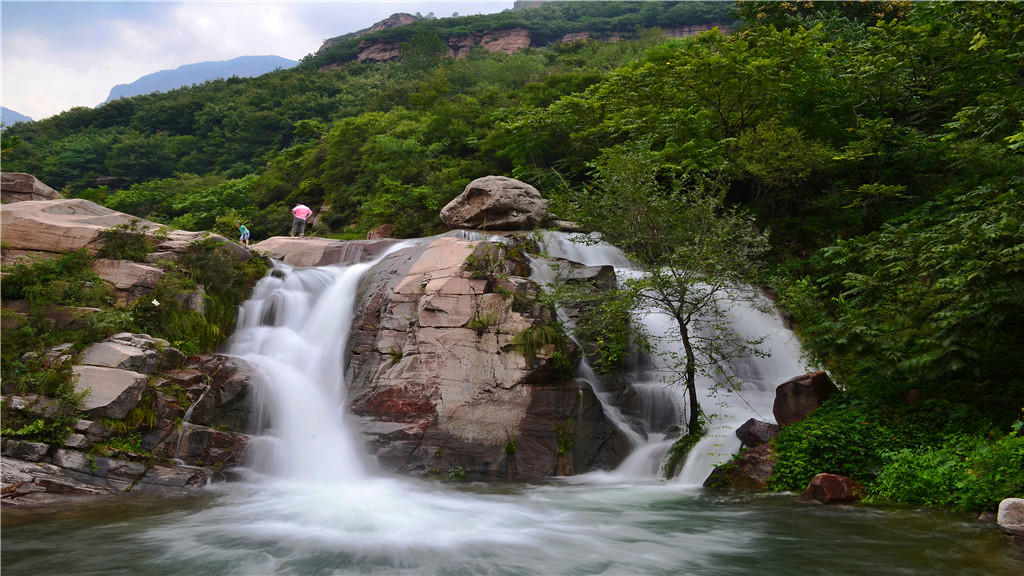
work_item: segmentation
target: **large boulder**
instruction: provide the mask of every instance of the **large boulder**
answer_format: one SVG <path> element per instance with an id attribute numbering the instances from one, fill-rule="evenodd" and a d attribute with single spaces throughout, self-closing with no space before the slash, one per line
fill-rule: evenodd
<path id="1" fill-rule="evenodd" d="M 558 352 L 551 346 L 541 348 L 531 359 L 518 352 L 511 341 L 518 333 L 551 320 L 551 311 L 539 306 L 515 306 L 515 302 L 536 294 L 537 286 L 526 278 L 509 275 L 517 267 L 497 245 L 447 236 L 394 252 L 378 263 L 363 281 L 349 351 L 349 406 L 362 433 L 384 467 L 400 473 L 428 476 L 466 469 L 480 479 L 535 478 L 614 466 L 626 447 L 608 423 L 592 390 L 559 368 Z M 494 262 L 506 267 L 491 279 L 468 268 L 490 250 L 501 250 Z M 510 287 L 496 293 L 497 286 Z"/>
<path id="2" fill-rule="evenodd" d="M 3 204 L 7 204 L 28 201 L 52 200 L 62 198 L 60 194 L 30 174 L 5 172 L 0 175 L 0 200 Z"/>
<path id="3" fill-rule="evenodd" d="M 519 230 L 532 228 L 543 222 L 548 214 L 548 203 L 533 186 L 511 178 L 500 176 L 487 176 L 472 181 L 461 194 L 444 207 L 440 214 L 441 220 L 451 229 Z"/>
<path id="4" fill-rule="evenodd" d="M 75 393 L 88 393 L 82 404 L 82 409 L 92 417 L 103 417 L 122 420 L 140 401 L 147 384 L 147 375 L 138 372 L 114 368 L 81 365 L 72 367 L 75 377 Z"/>
<path id="5" fill-rule="evenodd" d="M 767 443 L 778 434 L 781 428 L 779 425 L 758 420 L 751 418 L 736 430 L 736 436 L 740 439 L 744 446 L 751 447 L 759 446 Z"/>
<path id="6" fill-rule="evenodd" d="M 785 426 L 802 420 L 839 390 L 824 371 L 817 371 L 792 378 L 776 387 L 776 395 L 773 406 L 773 414 L 779 426 Z"/>

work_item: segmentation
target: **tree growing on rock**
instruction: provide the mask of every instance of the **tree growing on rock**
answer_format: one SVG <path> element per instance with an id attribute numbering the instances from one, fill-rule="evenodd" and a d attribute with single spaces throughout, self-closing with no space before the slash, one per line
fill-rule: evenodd
<path id="1" fill-rule="evenodd" d="M 767 234 L 754 227 L 752 219 L 724 205 L 724 189 L 707 179 L 658 178 L 663 164 L 646 145 L 626 144 L 606 149 L 595 164 L 595 185 L 576 198 L 577 218 L 586 228 L 600 233 L 603 240 L 620 247 L 643 272 L 642 276 L 624 281 L 621 291 L 644 307 L 671 316 L 678 329 L 683 351 L 680 355 L 665 352 L 667 364 L 674 373 L 673 382 L 684 386 L 689 407 L 686 425 L 690 434 L 699 433 L 701 411 L 695 387 L 698 373 L 713 377 L 726 386 L 735 386 L 724 369 L 730 359 L 757 352 L 762 339 L 751 340 L 739 336 L 725 320 L 725 309 L 738 300 L 760 306 L 763 300 L 749 285 L 768 246 Z"/>

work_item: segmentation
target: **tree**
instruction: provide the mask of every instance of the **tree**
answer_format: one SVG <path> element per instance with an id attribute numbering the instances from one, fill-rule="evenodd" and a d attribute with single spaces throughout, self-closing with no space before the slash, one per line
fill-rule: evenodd
<path id="1" fill-rule="evenodd" d="M 754 276 L 761 256 L 768 248 L 767 234 L 756 229 L 751 219 L 724 205 L 723 192 L 713 181 L 701 180 L 661 184 L 657 178 L 661 164 L 657 156 L 645 146 L 626 144 L 606 150 L 595 165 L 596 185 L 577 199 L 577 218 L 585 227 L 600 232 L 604 240 L 621 247 L 645 272 L 641 277 L 625 281 L 622 290 L 642 305 L 667 314 L 676 322 L 684 351 L 682 357 L 668 358 L 671 367 L 684 387 L 690 407 L 687 424 L 690 434 L 699 430 L 700 409 L 696 389 L 697 373 L 722 377 L 724 364 L 731 358 L 757 351 L 758 340 L 753 341 L 741 338 L 723 322 L 725 307 L 736 301 L 759 303 L 758 295 L 747 284 Z"/>

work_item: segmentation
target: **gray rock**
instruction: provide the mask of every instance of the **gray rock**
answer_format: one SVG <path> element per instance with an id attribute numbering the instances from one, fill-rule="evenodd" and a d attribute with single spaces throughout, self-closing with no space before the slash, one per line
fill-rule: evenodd
<path id="1" fill-rule="evenodd" d="M 130 410 L 138 404 L 146 387 L 147 381 L 146 375 L 132 371 L 113 368 L 93 366 L 74 366 L 73 371 L 76 376 L 75 389 L 79 393 L 88 390 L 89 394 L 82 403 L 82 408 L 94 417 L 106 417 L 116 419 L 124 419 Z"/>
<path id="2" fill-rule="evenodd" d="M 766 443 L 779 434 L 781 427 L 775 424 L 758 420 L 751 418 L 736 430 L 736 435 L 746 447 L 755 447 Z"/>
<path id="3" fill-rule="evenodd" d="M 1024 498 L 1008 498 L 1001 501 L 998 509 L 997 522 L 1001 530 L 1007 534 L 1016 537 L 1024 537 Z"/>
<path id="4" fill-rule="evenodd" d="M 463 192 L 441 210 L 440 218 L 449 228 L 464 229 L 510 230 L 520 230 L 532 228 L 543 222 L 548 215 L 548 203 L 533 186 L 511 178 L 500 176 L 487 176 L 472 181 Z"/>
<path id="5" fill-rule="evenodd" d="M 153 374 L 159 369 L 161 357 L 151 346 L 147 349 L 141 347 L 113 341 L 95 343 L 84 350 L 79 359 L 79 364 L 90 366 L 114 368 L 148 374 Z"/>
<path id="6" fill-rule="evenodd" d="M 1 454 L 6 457 L 10 457 L 31 462 L 41 462 L 46 456 L 50 446 L 44 443 L 4 439 Z"/>

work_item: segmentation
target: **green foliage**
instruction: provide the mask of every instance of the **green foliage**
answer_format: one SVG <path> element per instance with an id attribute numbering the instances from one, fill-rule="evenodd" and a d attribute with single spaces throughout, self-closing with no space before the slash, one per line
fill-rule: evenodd
<path id="1" fill-rule="evenodd" d="M 134 219 L 128 223 L 117 225 L 111 228 L 105 229 L 100 232 L 100 237 L 103 242 L 103 246 L 98 255 L 103 258 L 118 260 L 128 260 L 142 263 L 153 249 L 154 245 L 147 232 L 140 224 L 138 220 Z"/>
<path id="2" fill-rule="evenodd" d="M 888 427 L 879 414 L 870 412 L 854 404 L 842 404 L 840 398 L 833 398 L 809 415 L 807 419 L 784 427 L 772 444 L 779 459 L 767 486 L 774 490 L 802 491 L 817 473 L 828 473 L 847 476 L 868 486 L 887 462 L 883 454 L 899 446 L 895 432 Z"/>
<path id="3" fill-rule="evenodd" d="M 513 336 L 511 343 L 517 351 L 529 360 L 534 359 L 538 352 L 550 347 L 554 353 L 560 351 L 564 354 L 564 349 L 568 342 L 564 329 L 559 324 L 537 324 L 527 328 Z"/>
<path id="4" fill-rule="evenodd" d="M 922 398 L 946 401 L 950 410 L 966 408 L 996 418 L 995 422 L 1005 424 L 1014 418 L 1016 400 L 1024 396 L 1024 360 L 1017 352 L 1024 330 L 1024 195 L 1005 184 L 982 187 L 963 194 L 951 193 L 872 235 L 843 242 L 823 251 L 809 262 L 810 275 L 782 290 L 781 303 L 795 312 L 805 347 L 830 366 L 842 383 L 869 397 L 894 402 L 916 389 Z"/>
<path id="5" fill-rule="evenodd" d="M 508 457 L 511 458 L 515 456 L 516 452 L 516 448 L 517 440 L 515 436 L 512 436 L 507 439 L 503 449 L 503 453 Z"/>
<path id="6" fill-rule="evenodd" d="M 0 432 L 4 438 L 16 438 L 21 440 L 51 444 L 62 445 L 73 432 L 72 419 L 67 417 L 52 419 L 37 418 L 26 424 L 20 425 L 12 422 L 8 415 L 8 410 L 4 409 L 4 423 L 14 426 L 4 427 Z"/>
<path id="7" fill-rule="evenodd" d="M 695 429 L 684 434 L 674 441 L 663 461 L 661 470 L 661 474 L 667 479 L 674 477 L 679 471 L 693 449 L 700 440 L 706 433 L 706 428 L 702 420 L 698 420 L 699 424 Z"/>
<path id="8" fill-rule="evenodd" d="M 869 494 L 873 499 L 925 505 L 972 511 L 995 510 L 1002 499 L 1019 495 L 1024 491 L 1024 438 L 1015 432 L 995 439 L 960 435 L 947 437 L 937 445 L 915 449 L 905 448 L 884 454 L 890 460 L 870 487 Z"/>
<path id="9" fill-rule="evenodd" d="M 484 312 L 476 314 L 467 324 L 466 327 L 475 330 L 479 333 L 483 333 L 488 328 L 496 324 L 499 319 L 497 313 L 493 312 Z"/>
<path id="10" fill-rule="evenodd" d="M 553 426 L 557 441 L 557 455 L 565 455 L 572 451 L 575 442 L 573 427 L 574 423 L 574 419 L 570 418 L 567 422 Z"/>

